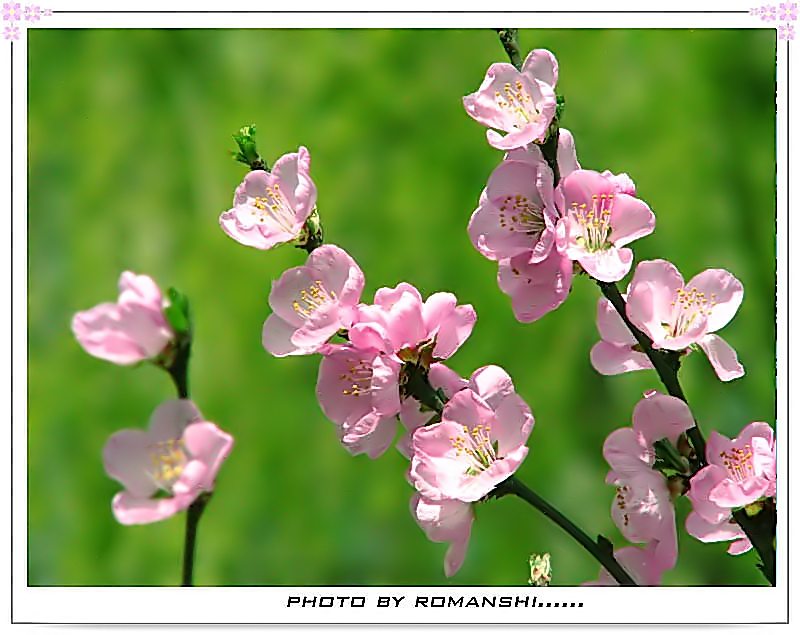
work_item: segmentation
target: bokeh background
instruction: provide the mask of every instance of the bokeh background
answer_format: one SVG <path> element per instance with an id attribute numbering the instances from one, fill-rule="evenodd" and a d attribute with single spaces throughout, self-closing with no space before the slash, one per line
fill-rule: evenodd
<path id="1" fill-rule="evenodd" d="M 484 129 L 464 114 L 460 98 L 478 87 L 489 64 L 506 58 L 492 30 L 28 30 L 29 37 L 29 490 L 29 584 L 34 585 L 171 585 L 179 582 L 184 517 L 145 527 L 116 525 L 109 504 L 119 486 L 104 474 L 99 454 L 106 438 L 118 428 L 144 426 L 155 406 L 174 395 L 168 376 L 154 367 L 122 368 L 91 358 L 75 342 L 68 327 L 72 313 L 115 298 L 118 273 L 129 268 L 188 293 L 195 312 L 196 336 L 191 369 L 192 395 L 206 416 L 234 434 L 237 440 L 200 527 L 195 581 L 205 585 L 526 584 L 530 552 L 552 553 L 555 584 L 570 585 L 597 577 L 598 565 L 554 525 L 516 498 L 481 505 L 464 568 L 449 582 L 442 573 L 445 545 L 430 543 L 409 515 L 405 460 L 393 449 L 377 461 L 344 452 L 314 399 L 318 357 L 274 359 L 259 344 L 270 284 L 284 269 L 303 263 L 304 252 L 288 247 L 265 253 L 235 244 L 217 226 L 245 169 L 230 158 L 231 134 L 244 124 L 257 123 L 260 151 L 269 160 L 307 144 L 328 240 L 347 248 L 367 274 L 366 299 L 379 287 L 410 280 L 425 294 L 447 289 L 476 308 L 479 318 L 472 336 L 451 361 L 464 376 L 488 362 L 505 366 L 537 418 L 520 476 L 590 533 L 601 532 L 624 545 L 609 515 L 614 489 L 604 484 L 603 440 L 612 429 L 630 424 L 631 410 L 644 390 L 660 387 L 654 372 L 602 378 L 589 365 L 598 289 L 579 278 L 567 303 L 535 324 L 518 324 L 495 282 L 496 266 L 472 249 L 465 227 L 487 177 L 502 156 L 485 142 Z M 635 243 L 637 259 L 667 257 L 688 277 L 707 267 L 726 267 L 745 283 L 745 302 L 723 335 L 737 350 L 748 374 L 731 384 L 719 383 L 703 355 L 693 354 L 684 364 L 681 381 L 705 432 L 715 428 L 731 436 L 751 420 L 775 421 L 775 30 L 525 30 L 521 48 L 549 47 L 560 60 L 559 92 L 567 98 L 563 126 L 573 130 L 583 167 L 628 172 L 658 217 L 656 233 Z M 670 585 L 762 584 L 754 554 L 727 557 L 724 544 L 701 545 L 681 531 L 679 565 L 663 578 Z M 679 524 L 688 511 L 681 500 Z"/>

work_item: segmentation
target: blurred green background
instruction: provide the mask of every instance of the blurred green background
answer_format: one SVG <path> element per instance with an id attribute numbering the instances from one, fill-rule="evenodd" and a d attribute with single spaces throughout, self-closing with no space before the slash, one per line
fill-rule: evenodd
<path id="1" fill-rule="evenodd" d="M 593 321 L 598 291 L 587 279 L 576 279 L 570 301 L 535 324 L 518 324 L 495 282 L 496 266 L 472 249 L 465 227 L 487 177 L 502 156 L 485 142 L 485 130 L 464 113 L 460 98 L 478 87 L 489 64 L 506 58 L 492 30 L 30 30 L 29 36 L 29 479 L 29 583 L 33 585 L 171 585 L 179 582 L 184 517 L 148 526 L 122 527 L 111 517 L 110 500 L 120 486 L 104 475 L 99 453 L 107 437 L 121 427 L 144 427 L 154 407 L 174 394 L 168 376 L 150 365 L 130 370 L 90 358 L 74 341 L 69 326 L 72 313 L 115 298 L 117 277 L 125 269 L 152 275 L 164 288 L 173 285 L 190 295 L 197 333 L 191 370 L 192 395 L 205 415 L 236 436 L 236 445 L 201 524 L 195 580 L 208 585 L 447 584 L 441 568 L 446 545 L 430 543 L 409 515 L 405 460 L 393 449 L 377 461 L 347 455 L 314 399 L 318 357 L 272 359 L 259 344 L 271 280 L 304 260 L 302 251 L 286 247 L 266 253 L 238 245 L 221 232 L 217 220 L 246 170 L 230 158 L 231 134 L 247 122 L 258 124 L 260 151 L 269 160 L 307 144 L 327 238 L 351 252 L 367 275 L 366 300 L 377 288 L 408 279 L 425 294 L 447 289 L 478 310 L 477 328 L 450 364 L 464 375 L 489 362 L 505 366 L 537 417 L 529 455 L 518 474 L 586 530 L 624 544 L 609 515 L 614 489 L 604 484 L 603 440 L 612 429 L 630 424 L 630 411 L 644 390 L 661 387 L 651 371 L 605 379 L 592 370 L 587 353 L 598 338 Z M 668 257 L 688 278 L 706 267 L 726 267 L 744 282 L 746 301 L 722 335 L 736 348 L 748 374 L 730 385 L 719 382 L 701 353 L 688 357 L 681 375 L 685 390 L 701 426 L 733 436 L 750 420 L 775 421 L 775 30 L 524 30 L 520 35 L 522 51 L 546 46 L 560 61 L 559 91 L 567 98 L 563 126 L 573 130 L 583 167 L 628 172 L 657 215 L 657 231 L 634 245 L 637 259 Z M 552 553 L 555 584 L 570 585 L 597 577 L 598 565 L 557 527 L 515 498 L 480 505 L 465 565 L 451 584 L 525 585 L 529 552 Z M 679 565 L 663 577 L 666 585 L 762 584 L 754 554 L 727 557 L 725 544 L 702 545 L 681 531 Z M 688 511 L 681 500 L 679 524 Z"/>

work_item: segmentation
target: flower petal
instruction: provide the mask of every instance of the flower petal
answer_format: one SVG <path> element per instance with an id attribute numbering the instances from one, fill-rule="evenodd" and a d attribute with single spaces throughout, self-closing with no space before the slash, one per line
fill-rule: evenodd
<path id="1" fill-rule="evenodd" d="M 713 301 L 713 307 L 707 319 L 707 332 L 714 332 L 722 328 L 731 320 L 738 310 L 743 298 L 743 284 L 729 272 L 723 269 L 707 269 L 691 279 L 687 285 L 689 289 L 696 288 L 698 292 L 704 293 L 706 298 Z"/>
<path id="2" fill-rule="evenodd" d="M 723 381 L 729 381 L 742 377 L 745 373 L 743 366 L 739 362 L 736 352 L 725 340 L 718 336 L 713 334 L 707 334 L 696 342 L 707 356 L 719 379 Z"/>

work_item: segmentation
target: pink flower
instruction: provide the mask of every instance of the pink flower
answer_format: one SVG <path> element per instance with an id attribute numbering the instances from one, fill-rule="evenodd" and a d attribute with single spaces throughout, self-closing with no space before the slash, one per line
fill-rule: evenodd
<path id="1" fill-rule="evenodd" d="M 552 172 L 543 159 L 536 163 L 529 161 L 505 160 L 493 172 L 481 197 L 479 205 L 471 217 L 468 230 L 471 240 L 478 251 L 490 260 L 499 260 L 527 252 L 531 262 L 540 262 L 549 254 L 554 242 L 554 233 L 558 215 L 553 202 Z"/>
<path id="2" fill-rule="evenodd" d="M 633 184 L 624 174 L 618 177 L 589 170 L 578 170 L 561 180 L 555 194 L 556 203 L 562 215 L 556 230 L 556 242 L 559 252 L 576 261 L 593 277 L 601 281 L 612 282 L 622 279 L 631 268 L 634 253 L 624 245 L 653 232 L 655 225 L 655 216 L 646 204 L 629 193 Z"/>
<path id="3" fill-rule="evenodd" d="M 323 350 L 324 356 L 320 366 L 316 392 L 322 409 L 326 416 L 337 424 L 340 439 L 345 448 L 354 455 L 365 453 L 372 458 L 377 458 L 392 444 L 396 430 L 396 416 L 400 410 L 398 379 L 400 363 L 394 356 L 386 356 L 373 349 L 364 350 L 348 345 L 329 345 Z"/>
<path id="4" fill-rule="evenodd" d="M 778 38 L 781 40 L 793 40 L 795 36 L 795 30 L 793 25 L 786 23 L 778 26 Z"/>
<path id="5" fill-rule="evenodd" d="M 25 20 L 33 22 L 39 20 L 41 16 L 41 8 L 37 5 L 27 5 L 24 10 L 24 14 Z"/>
<path id="6" fill-rule="evenodd" d="M 670 567 L 663 567 L 656 554 L 659 546 L 656 540 L 650 542 L 643 548 L 630 546 L 619 549 L 614 552 L 615 559 L 639 586 L 656 586 L 660 585 L 662 573 Z M 582 586 L 615 586 L 619 584 L 603 567 L 597 580 L 584 583 Z"/>
<path id="7" fill-rule="evenodd" d="M 262 341 L 266 350 L 276 356 L 301 355 L 316 352 L 340 329 L 350 327 L 357 313 L 357 306 L 364 284 L 364 276 L 357 264 L 345 251 L 334 245 L 321 245 L 310 254 L 305 265 L 287 270 L 272 286 L 269 303 L 274 312 L 266 319 L 263 329 Z"/>
<path id="8" fill-rule="evenodd" d="M 712 334 L 725 326 L 733 317 L 741 304 L 743 293 L 742 284 L 730 273 L 721 269 L 708 269 L 695 276 L 686 284 L 675 266 L 664 260 L 639 262 L 629 288 L 627 314 L 632 323 L 649 336 L 655 348 L 682 350 L 694 344 L 700 347 L 707 356 L 719 378 L 725 382 L 742 376 L 745 371 L 738 361 L 736 353 L 722 338 Z"/>
<path id="9" fill-rule="evenodd" d="M 766 6 L 762 6 L 761 11 L 761 19 L 764 21 L 774 21 L 776 18 L 776 8 L 770 4 Z"/>
<path id="10" fill-rule="evenodd" d="M 20 31 L 19 27 L 15 25 L 6 26 L 3 33 L 5 40 L 18 40 L 20 36 Z"/>
<path id="11" fill-rule="evenodd" d="M 415 487 L 420 494 L 433 500 L 454 499 L 469 502 L 477 501 L 514 473 L 529 451 L 525 444 L 535 421 L 527 404 L 515 393 L 501 397 L 494 407 L 477 393 L 468 388 L 458 392 L 445 406 L 440 423 L 416 429 L 412 440 L 413 454 L 410 474 Z"/>
<path id="12" fill-rule="evenodd" d="M 580 169 L 580 165 L 577 160 L 574 138 L 571 131 L 560 127 L 557 151 L 557 162 L 561 179 L 564 178 L 573 172 Z M 524 161 L 528 162 L 532 165 L 537 165 L 545 160 L 538 145 L 534 144 L 530 144 L 523 147 L 514 149 L 507 152 L 504 160 Z"/>
<path id="13" fill-rule="evenodd" d="M 432 500 L 415 493 L 411 499 L 411 512 L 418 524 L 422 528 L 429 540 L 436 542 L 446 542 L 450 543 L 445 556 L 444 567 L 445 575 L 450 578 L 459 570 L 463 563 L 465 557 L 474 516 L 471 504 L 452 499 Z"/>
<path id="14" fill-rule="evenodd" d="M 558 75 L 558 64 L 553 54 L 543 48 L 531 51 L 524 63 L 521 72 L 509 63 L 495 63 L 490 66 L 483 82 L 477 91 L 463 98 L 464 107 L 471 117 L 487 127 L 487 141 L 494 147 L 504 150 L 518 148 L 532 142 L 544 140 L 556 109 L 556 98 L 554 90 Z M 509 133 L 504 136 L 495 131 L 497 130 Z"/>
<path id="15" fill-rule="evenodd" d="M 594 345 L 590 353 L 591 364 L 598 372 L 604 375 L 612 375 L 639 370 L 653 368 L 652 364 L 646 354 L 641 351 L 637 341 L 625 324 L 618 312 L 610 302 L 604 298 L 600 298 L 598 302 L 597 315 L 597 327 L 602 339 Z"/>
<path id="16" fill-rule="evenodd" d="M 530 263 L 530 253 L 526 252 L 509 259 L 504 259 L 499 262 L 498 273 L 498 284 L 501 290 L 511 298 L 513 312 L 517 320 L 524 323 L 533 322 L 560 306 L 569 295 L 573 273 L 572 260 L 552 249 L 545 259 L 537 263 Z"/>
<path id="17" fill-rule="evenodd" d="M 617 486 L 617 492 L 612 508 L 612 518 L 628 541 L 641 543 L 657 540 L 656 553 L 659 563 L 666 569 L 674 566 L 677 558 L 677 540 L 674 510 L 666 479 L 661 473 L 652 469 L 655 459 L 654 442 L 664 439 L 675 444 L 680 434 L 694 425 L 694 420 L 686 404 L 681 400 L 652 391 L 636 404 L 633 414 L 633 427 L 617 429 L 610 434 L 604 443 L 603 454 L 611 469 L 605 482 Z"/>
<path id="18" fill-rule="evenodd" d="M 793 21 L 797 19 L 798 9 L 797 3 L 780 3 L 779 8 L 779 19 L 785 21 Z"/>
<path id="19" fill-rule="evenodd" d="M 419 354 L 422 348 L 431 347 L 434 360 L 448 359 L 471 334 L 477 317 L 472 305 L 457 305 L 457 299 L 453 294 L 444 292 L 434 293 L 423 302 L 419 290 L 404 281 L 393 288 L 382 288 L 377 291 L 372 305 L 360 305 L 357 318 L 349 332 L 350 341 L 358 348 L 378 350 L 388 354 L 392 353 L 399 354 L 403 362 Z"/>
<path id="20" fill-rule="evenodd" d="M 3 19 L 6 21 L 18 21 L 22 18 L 22 13 L 21 8 L 19 3 L 3 3 Z"/>
<path id="21" fill-rule="evenodd" d="M 712 523 L 718 523 L 731 509 L 743 507 L 764 497 L 774 497 L 776 488 L 776 461 L 774 437 L 771 426 L 762 422 L 753 422 L 744 428 L 738 437 L 731 440 L 715 431 L 711 432 L 706 448 L 706 457 L 708 464 L 691 478 L 689 497 L 694 504 L 695 511 Z M 711 503 L 721 509 L 715 510 L 706 504 Z"/>
<path id="22" fill-rule="evenodd" d="M 236 190 L 233 203 L 234 207 L 220 216 L 220 224 L 225 233 L 241 244 L 265 250 L 298 238 L 305 223 L 315 206 L 318 191 L 309 174 L 310 164 L 310 155 L 307 149 L 301 146 L 297 152 L 284 155 L 277 160 L 271 172 L 257 170 L 249 172 Z"/>
<path id="23" fill-rule="evenodd" d="M 711 523 L 704 518 L 696 511 L 692 511 L 687 517 L 685 527 L 688 534 L 705 543 L 733 541 L 727 551 L 731 555 L 739 555 L 752 549 L 752 544 L 744 532 L 733 520 L 730 514 L 723 520 L 718 523 Z"/>
<path id="24" fill-rule="evenodd" d="M 113 512 L 118 522 L 128 525 L 150 523 L 165 519 L 190 506 L 201 493 L 213 491 L 215 477 L 221 464 L 228 455 L 234 440 L 212 423 L 204 421 L 195 405 L 190 400 L 172 400 L 163 403 L 154 411 L 147 431 L 126 429 L 113 434 L 103 449 L 103 461 L 107 473 L 126 488 L 114 497 L 112 505 Z"/>
<path id="25" fill-rule="evenodd" d="M 152 278 L 127 271 L 122 273 L 119 282 L 120 295 L 117 303 L 104 303 L 86 311 L 75 314 L 72 321 L 72 331 L 80 344 L 90 355 L 121 365 L 129 365 L 154 357 L 161 353 L 173 337 L 173 332 L 164 316 L 162 293 Z"/>

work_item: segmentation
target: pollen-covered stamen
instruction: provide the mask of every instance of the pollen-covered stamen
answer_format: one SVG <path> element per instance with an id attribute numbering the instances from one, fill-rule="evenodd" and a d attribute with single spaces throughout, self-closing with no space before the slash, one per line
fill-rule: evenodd
<path id="1" fill-rule="evenodd" d="M 336 300 L 336 292 L 327 290 L 321 280 L 316 280 L 307 288 L 300 290 L 296 300 L 292 304 L 294 311 L 303 318 L 308 318 L 321 307 Z"/>
<path id="2" fill-rule="evenodd" d="M 753 461 L 753 454 L 750 444 L 745 444 L 743 448 L 734 447 L 729 451 L 720 452 L 720 456 L 723 460 L 723 464 L 732 480 L 737 482 L 741 482 L 753 475 L 754 470 Z"/>
<path id="3" fill-rule="evenodd" d="M 605 250 L 611 246 L 609 238 L 612 229 L 610 222 L 614 201 L 614 194 L 592 195 L 592 205 L 590 209 L 585 203 L 579 204 L 575 201 L 571 205 L 571 213 L 580 226 L 581 233 L 576 240 L 588 251 L 593 252 Z"/>
<path id="4" fill-rule="evenodd" d="M 467 426 L 462 426 L 464 434 L 449 438 L 457 456 L 463 456 L 468 460 L 467 474 L 473 476 L 478 474 L 488 468 L 498 458 L 496 450 L 490 438 L 491 426 L 479 424 L 471 429 Z"/>
<path id="5" fill-rule="evenodd" d="M 347 387 L 342 390 L 342 395 L 357 397 L 370 393 L 373 373 L 372 367 L 364 360 L 357 360 L 350 365 L 348 370 L 339 376 L 339 380 L 346 383 Z"/>
<path id="6" fill-rule="evenodd" d="M 617 488 L 615 499 L 615 504 L 623 513 L 623 522 L 624 526 L 628 526 L 629 522 L 629 514 L 625 511 L 627 506 L 626 499 L 630 489 L 626 484 Z"/>
<path id="7" fill-rule="evenodd" d="M 520 80 L 516 80 L 513 85 L 510 81 L 504 84 L 502 93 L 498 90 L 495 91 L 495 101 L 498 106 L 510 115 L 512 126 L 517 129 L 522 128 L 528 124 L 539 120 L 541 115 L 529 93 L 527 91 Z"/>
<path id="8" fill-rule="evenodd" d="M 500 227 L 510 232 L 520 232 L 535 236 L 540 235 L 545 228 L 543 209 L 537 206 L 524 195 L 518 194 L 505 196 L 499 203 L 500 219 Z"/>
<path id="9" fill-rule="evenodd" d="M 665 329 L 670 337 L 679 337 L 683 335 L 694 325 L 697 320 L 708 317 L 716 303 L 716 294 L 711 293 L 708 298 L 704 292 L 699 291 L 695 286 L 690 289 L 678 289 L 675 300 L 671 302 L 672 312 L 670 323 L 664 324 Z"/>
<path id="10" fill-rule="evenodd" d="M 148 474 L 156 485 L 161 489 L 169 491 L 182 473 L 187 461 L 184 442 L 180 439 L 170 439 L 150 446 L 149 451 L 151 462 L 151 470 Z"/>
<path id="11" fill-rule="evenodd" d="M 293 211 L 282 194 L 277 183 L 270 188 L 265 189 L 264 194 L 252 199 L 251 203 L 258 211 L 256 215 L 258 222 L 264 224 L 267 219 L 271 219 L 283 229 L 288 232 L 292 232 L 295 220 L 295 216 Z"/>

